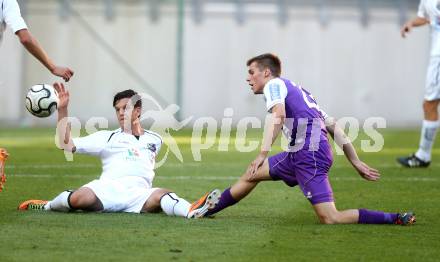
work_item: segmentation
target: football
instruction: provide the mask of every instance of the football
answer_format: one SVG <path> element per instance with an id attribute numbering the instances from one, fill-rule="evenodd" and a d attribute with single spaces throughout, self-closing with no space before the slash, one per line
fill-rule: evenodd
<path id="1" fill-rule="evenodd" d="M 26 109 L 33 115 L 40 118 L 49 116 L 57 109 L 58 99 L 58 95 L 55 89 L 51 85 L 45 84 L 38 84 L 40 85 L 35 85 L 30 88 L 26 96 L 26 102 L 25 100 Z"/>

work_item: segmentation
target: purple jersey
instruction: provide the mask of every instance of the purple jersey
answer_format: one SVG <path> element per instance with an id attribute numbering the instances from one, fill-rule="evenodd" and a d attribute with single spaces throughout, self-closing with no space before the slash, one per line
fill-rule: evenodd
<path id="1" fill-rule="evenodd" d="M 305 196 L 313 205 L 325 202 L 334 202 L 333 193 L 328 178 L 328 173 L 333 161 L 331 147 L 327 138 L 327 132 L 324 121 L 328 116 L 320 109 L 312 95 L 307 91 L 296 85 L 286 79 L 276 78 L 269 81 L 264 88 L 267 109 L 270 112 L 275 104 L 284 104 L 286 113 L 286 120 L 284 124 L 284 128 L 291 140 L 289 152 L 282 152 L 276 155 L 269 157 L 269 174 L 273 180 L 283 180 L 287 185 L 292 186 L 299 185 Z"/>
<path id="2" fill-rule="evenodd" d="M 282 103 L 285 105 L 286 119 L 284 126 L 284 133 L 291 138 L 289 151 L 296 152 L 302 149 L 314 151 L 319 150 L 320 143 L 328 143 L 327 132 L 324 121 L 327 116 L 319 107 L 311 94 L 301 87 L 294 84 L 289 79 L 275 78 L 266 83 L 264 88 L 264 92 L 266 103 L 266 107 L 270 113 L 272 108 L 276 104 Z"/>

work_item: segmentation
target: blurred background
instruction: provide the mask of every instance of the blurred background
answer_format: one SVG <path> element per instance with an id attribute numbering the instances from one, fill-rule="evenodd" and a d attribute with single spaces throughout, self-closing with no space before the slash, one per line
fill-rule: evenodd
<path id="1" fill-rule="evenodd" d="M 116 124 L 112 103 L 113 94 L 121 90 L 130 88 L 152 95 L 163 109 L 174 103 L 180 107 L 175 118 L 211 116 L 219 120 L 224 117 L 225 108 L 233 108 L 233 123 L 248 115 L 263 119 L 266 113 L 262 96 L 253 96 L 246 82 L 246 59 L 269 51 L 279 55 L 283 63 L 283 75 L 312 92 L 324 110 L 335 117 L 354 116 L 361 121 L 372 116 L 385 118 L 389 127 L 415 127 L 421 124 L 425 74 L 429 56 L 429 27 L 417 28 L 405 40 L 399 35 L 402 23 L 416 15 L 419 0 L 123 0 L 19 0 L 22 14 L 30 30 L 57 64 L 71 67 L 76 74 L 68 84 L 72 96 L 70 115 L 85 121 L 93 117 L 104 117 Z M 52 83 L 57 80 L 39 62 L 26 52 L 9 28 L 0 49 L 0 126 L 54 126 L 54 115 L 48 119 L 39 119 L 32 116 L 25 109 L 24 96 L 31 85 L 42 83 Z"/>

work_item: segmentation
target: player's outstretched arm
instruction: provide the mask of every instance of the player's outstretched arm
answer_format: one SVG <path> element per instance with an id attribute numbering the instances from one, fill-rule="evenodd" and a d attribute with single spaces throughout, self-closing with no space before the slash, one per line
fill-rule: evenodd
<path id="1" fill-rule="evenodd" d="M 68 120 L 68 107 L 70 95 L 68 89 L 67 91 L 62 83 L 54 83 L 54 87 L 58 94 L 59 100 L 57 108 L 58 115 L 57 128 L 57 132 L 59 145 L 61 149 L 71 152 L 75 152 L 75 147 L 71 138 L 71 126 Z"/>
<path id="2" fill-rule="evenodd" d="M 405 38 L 407 33 L 409 33 L 412 29 L 414 27 L 422 26 L 429 23 L 429 20 L 425 18 L 419 17 L 413 18 L 415 19 L 410 20 L 403 25 L 400 32 L 402 37 Z"/>
<path id="3" fill-rule="evenodd" d="M 246 172 L 248 176 L 253 177 L 256 173 L 258 169 L 264 162 L 270 150 L 272 145 L 277 138 L 282 129 L 285 119 L 286 115 L 285 110 L 285 105 L 281 103 L 273 106 L 271 110 L 272 112 L 270 119 L 266 123 L 264 130 L 263 140 L 263 144 L 261 150 L 259 154 L 255 159 L 248 167 Z"/>
<path id="4" fill-rule="evenodd" d="M 58 66 L 54 64 L 37 40 L 27 29 L 23 29 L 16 32 L 16 34 L 23 46 L 49 70 L 52 74 L 63 78 L 66 82 L 70 80 L 74 73 L 70 68 Z"/>
<path id="5" fill-rule="evenodd" d="M 379 179 L 380 175 L 379 171 L 375 169 L 370 167 L 366 164 L 360 160 L 355 149 L 350 140 L 345 133 L 336 123 L 335 118 L 328 117 L 326 120 L 326 128 L 329 133 L 332 137 L 338 146 L 343 150 L 344 154 L 348 160 L 356 170 L 360 176 L 367 180 L 371 181 L 375 181 Z"/>

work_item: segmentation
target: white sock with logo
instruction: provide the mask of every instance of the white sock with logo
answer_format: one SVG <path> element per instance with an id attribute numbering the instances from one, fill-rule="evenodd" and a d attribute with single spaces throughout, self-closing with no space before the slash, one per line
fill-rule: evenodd
<path id="1" fill-rule="evenodd" d="M 168 193 L 161 197 L 160 204 L 162 209 L 167 215 L 172 216 L 181 216 L 186 217 L 189 211 L 190 205 L 190 203 L 184 199 L 179 197 L 174 193 Z"/>
<path id="2" fill-rule="evenodd" d="M 61 193 L 56 197 L 52 200 L 48 202 L 45 206 L 45 210 L 59 211 L 63 212 L 67 212 L 71 210 L 68 200 L 70 196 L 73 192 L 69 191 L 64 191 Z"/>
<path id="3" fill-rule="evenodd" d="M 421 131 L 421 136 L 420 141 L 419 148 L 415 155 L 420 159 L 426 162 L 432 161 L 431 160 L 431 155 L 432 147 L 434 143 L 436 135 L 436 133 L 440 125 L 438 121 L 434 121 L 424 120 L 423 123 Z"/>

